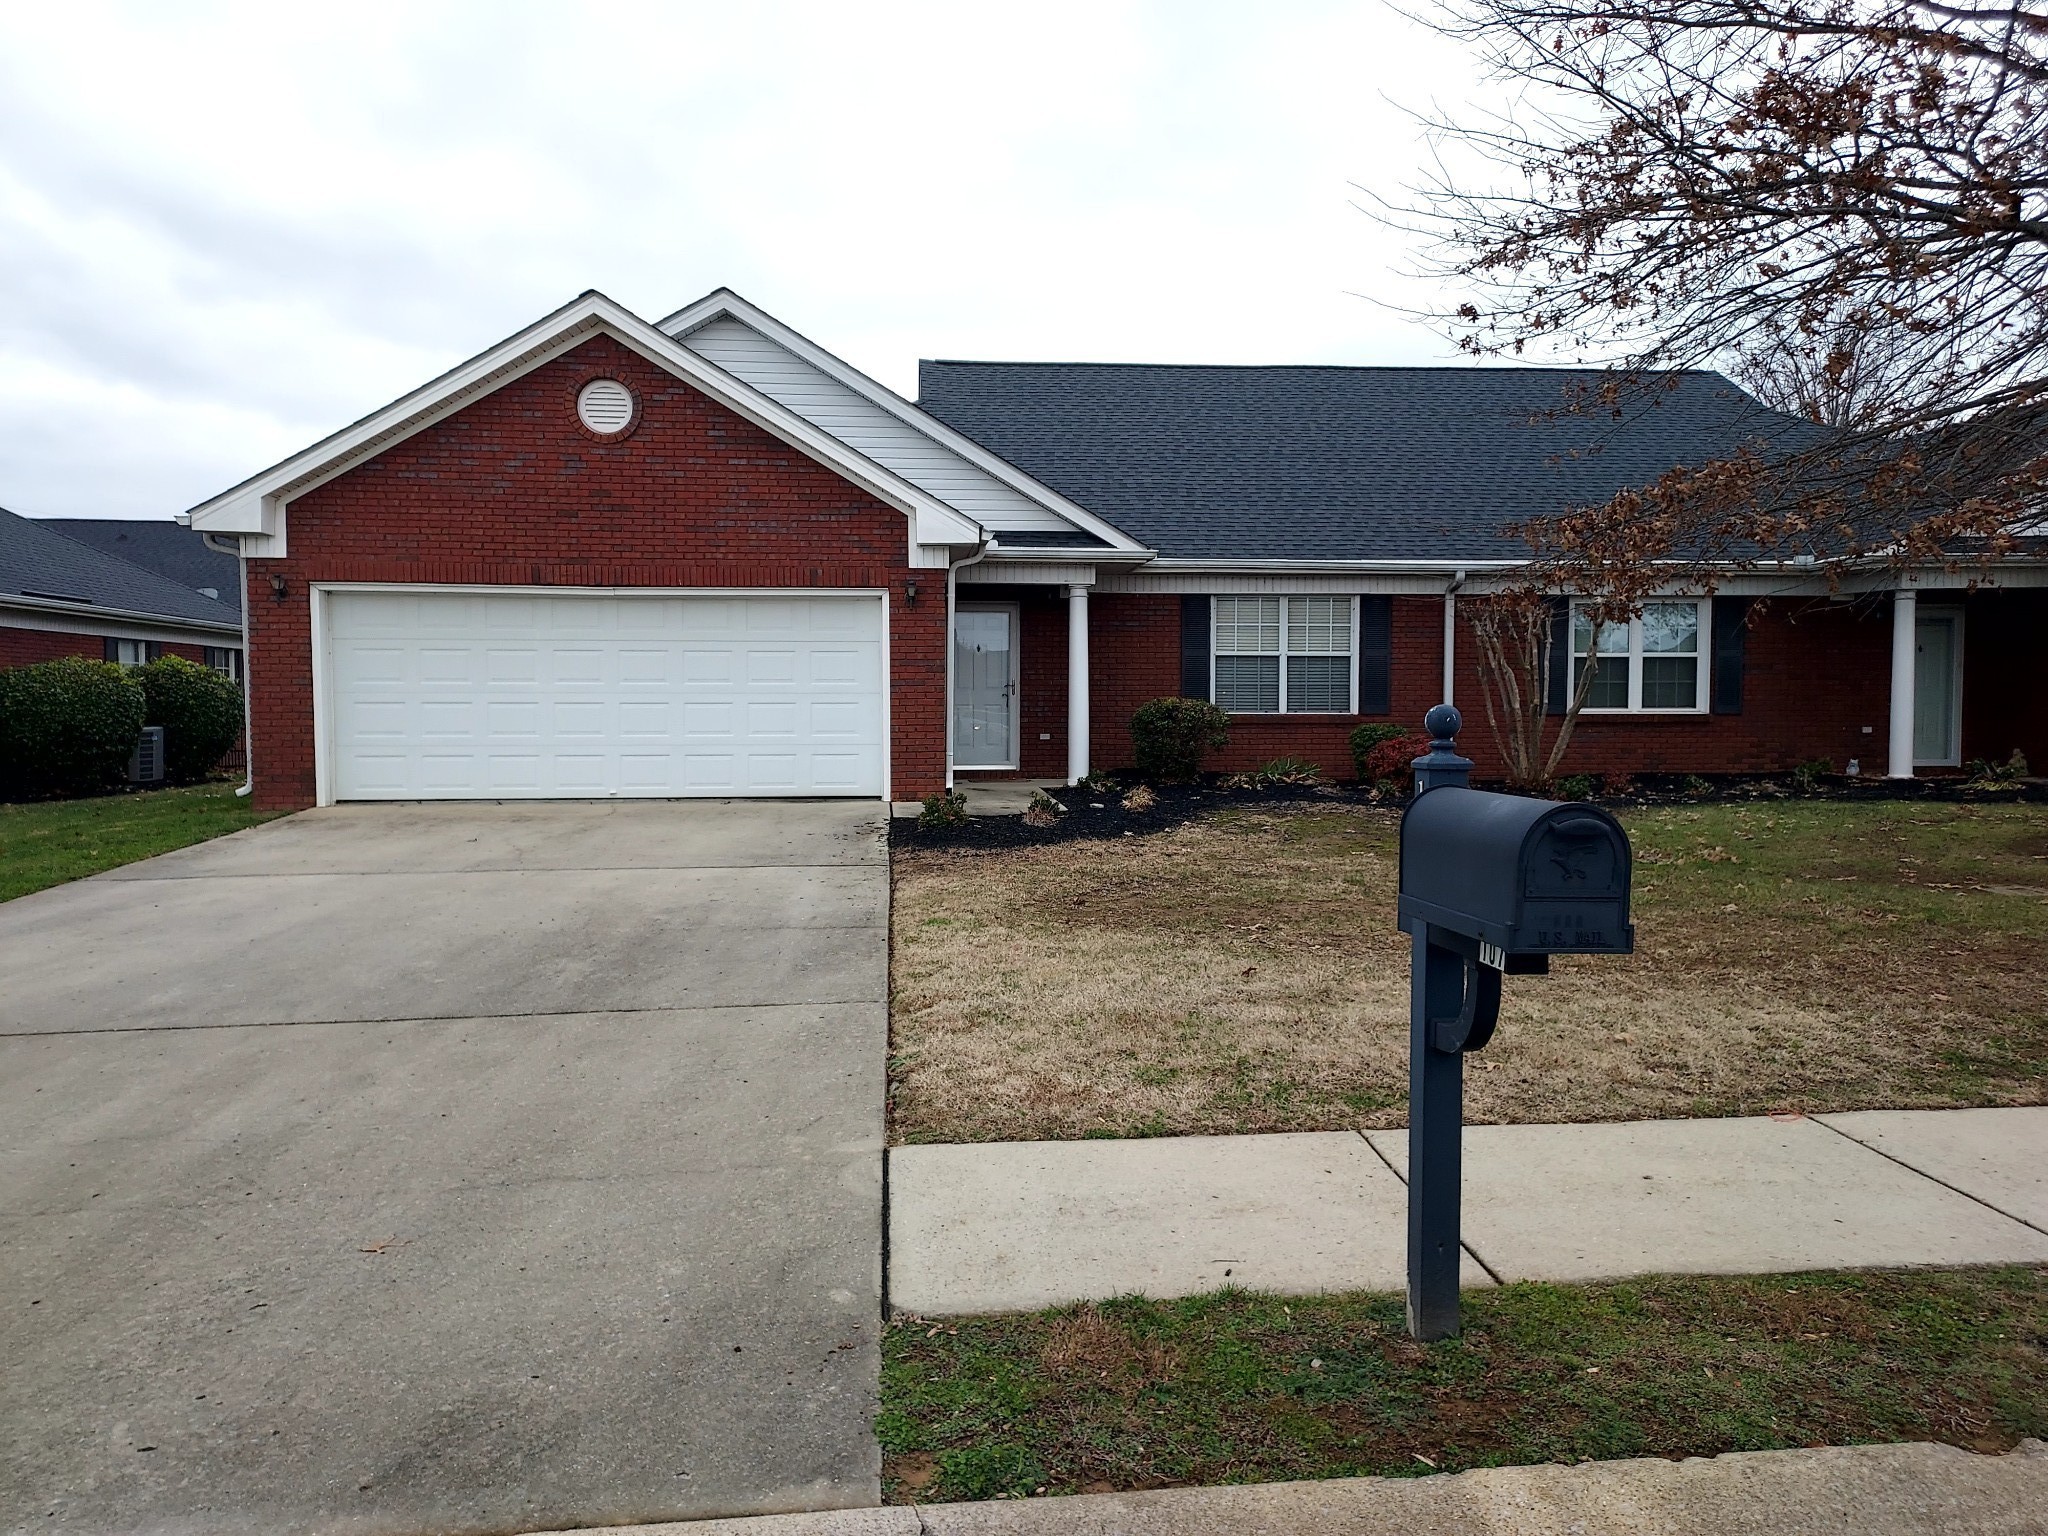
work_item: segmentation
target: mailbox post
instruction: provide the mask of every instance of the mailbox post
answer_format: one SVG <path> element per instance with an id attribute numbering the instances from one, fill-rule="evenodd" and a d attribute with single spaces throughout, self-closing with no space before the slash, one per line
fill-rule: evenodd
<path id="1" fill-rule="evenodd" d="M 1552 953 L 1630 953 L 1634 942 L 1629 917 L 1630 851 L 1625 834 L 1611 815 L 1592 806 L 1470 790 L 1471 763 L 1455 751 L 1461 716 L 1451 705 L 1438 705 L 1425 716 L 1431 751 L 1414 762 L 1416 789 L 1401 826 L 1399 926 L 1412 935 L 1407 1317 L 1411 1335 L 1426 1342 L 1459 1331 L 1460 1226 L 1463 1053 L 1483 1048 L 1494 1032 L 1505 974 L 1547 974 Z"/>

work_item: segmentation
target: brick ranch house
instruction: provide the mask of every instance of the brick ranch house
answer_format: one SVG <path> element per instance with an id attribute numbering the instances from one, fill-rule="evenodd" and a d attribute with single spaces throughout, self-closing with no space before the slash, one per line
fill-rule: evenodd
<path id="1" fill-rule="evenodd" d="M 1457 603 L 1519 558 L 1498 530 L 1508 519 L 1590 501 L 1782 423 L 1715 374 L 1692 374 L 1660 407 L 1623 426 L 1555 416 L 1568 375 L 1524 369 L 1286 368 L 924 363 L 917 404 L 897 396 L 724 289 L 653 326 L 592 292 L 411 394 L 186 514 L 191 526 L 244 561 L 256 796 L 271 808 L 371 799 L 826 795 L 917 799 L 970 774 L 1070 778 L 1131 760 L 1130 713 L 1160 694 L 1212 697 L 1234 717 L 1225 769 L 1295 754 L 1348 773 L 1347 733 L 1363 719 L 1413 723 L 1444 697 L 1476 706 L 1480 685 Z M 1844 571 L 1834 588 L 1811 566 L 1731 573 L 1711 598 L 1675 591 L 1615 640 L 1568 765 L 1590 771 L 1767 771 L 1822 757 L 1902 774 L 2020 749 L 2048 764 L 2048 565 L 2008 561 L 1991 584 L 1936 572 Z M 1484 730 L 1466 746 L 1491 771 Z"/>
<path id="2" fill-rule="evenodd" d="M 76 655 L 136 665 L 168 653 L 239 676 L 242 638 L 232 561 L 221 572 L 219 555 L 207 555 L 194 534 L 169 523 L 119 525 L 106 520 L 31 520 L 0 508 L 0 669 Z M 169 562 L 177 563 L 176 575 L 165 572 Z"/>

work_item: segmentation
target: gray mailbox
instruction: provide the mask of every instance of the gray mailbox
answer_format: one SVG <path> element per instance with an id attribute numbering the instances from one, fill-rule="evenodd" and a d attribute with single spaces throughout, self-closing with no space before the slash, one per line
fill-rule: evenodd
<path id="1" fill-rule="evenodd" d="M 1417 798 L 1402 821 L 1398 916 L 1404 931 L 1422 922 L 1474 938 L 1496 969 L 1522 970 L 1507 963 L 1560 953 L 1629 953 L 1634 945 L 1629 919 L 1630 851 L 1625 833 L 1610 814 L 1591 805 L 1553 802 L 1447 786 Z"/>
<path id="2" fill-rule="evenodd" d="M 1478 791 L 1467 787 L 1472 764 L 1455 752 L 1461 718 L 1452 706 L 1438 705 L 1424 719 L 1432 737 L 1430 754 L 1415 761 L 1416 794 L 1404 816 L 1400 836 L 1399 927 L 1412 935 L 1408 1294 L 1409 1329 L 1421 1340 L 1442 1338 L 1458 1331 L 1463 1054 L 1484 1047 L 1497 1023 L 1503 974 L 1546 974 L 1552 954 L 1626 954 L 1634 950 L 1629 908 L 1631 856 L 1626 834 L 1612 816 L 1596 807 Z"/>

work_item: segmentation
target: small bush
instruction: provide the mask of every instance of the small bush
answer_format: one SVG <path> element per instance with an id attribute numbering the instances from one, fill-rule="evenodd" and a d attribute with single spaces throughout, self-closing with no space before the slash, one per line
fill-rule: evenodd
<path id="1" fill-rule="evenodd" d="M 1372 784 L 1387 776 L 1373 772 L 1370 760 L 1374 749 L 1385 743 L 1403 739 L 1412 735 L 1410 728 L 1391 722 L 1372 722 L 1358 726 L 1349 734 L 1348 741 L 1357 777 L 1363 783 Z"/>
<path id="2" fill-rule="evenodd" d="M 1320 784 L 1324 777 L 1320 765 L 1306 759 L 1288 757 L 1271 760 L 1255 769 L 1231 777 L 1232 787 L 1262 789 L 1277 787 L 1305 787 Z"/>
<path id="3" fill-rule="evenodd" d="M 194 783 L 206 778 L 233 746 L 243 726 L 242 694 L 236 681 L 222 673 L 175 656 L 164 656 L 133 671 L 143 687 L 146 704 L 145 724 L 163 726 L 167 775 L 176 783 Z"/>
<path id="4" fill-rule="evenodd" d="M 944 791 L 925 797 L 918 820 L 920 826 L 926 828 L 942 828 L 964 824 L 968 818 L 965 797 L 957 791 Z"/>
<path id="5" fill-rule="evenodd" d="M 1980 758 L 1969 763 L 1969 785 L 1980 789 L 2003 789 L 2019 787 L 2019 781 L 2029 776 L 2030 766 L 2022 751 L 2016 749 L 2004 763 L 1996 763 Z"/>
<path id="6" fill-rule="evenodd" d="M 1026 825 L 1039 828 L 1050 827 L 1066 814 L 1066 807 L 1042 788 L 1035 790 L 1022 818 Z"/>
<path id="7" fill-rule="evenodd" d="M 1123 808 L 1134 815 L 1147 813 L 1157 808 L 1158 798 L 1152 789 L 1140 783 L 1125 794 L 1122 801 Z"/>
<path id="8" fill-rule="evenodd" d="M 1095 795 L 1111 795 L 1117 792 L 1118 786 L 1116 779 L 1109 773 L 1100 769 L 1092 771 L 1080 781 L 1077 787 Z"/>
<path id="9" fill-rule="evenodd" d="M 1793 769 L 1790 775 L 1794 789 L 1801 793 L 1811 793 L 1818 788 L 1820 777 L 1834 773 L 1834 762 L 1830 759 L 1818 758 L 1802 762 Z"/>
<path id="10" fill-rule="evenodd" d="M 1713 787 L 1709 781 L 1697 775 L 1688 775 L 1683 782 L 1683 788 L 1686 795 L 1695 799 L 1704 799 L 1712 793 Z"/>
<path id="11" fill-rule="evenodd" d="M 1145 778 L 1176 784 L 1194 780 L 1206 755 L 1228 743 L 1228 716 L 1214 704 L 1201 700 L 1168 697 L 1150 700 L 1137 708 L 1131 721 L 1138 773 Z"/>
<path id="12" fill-rule="evenodd" d="M 140 681 L 119 665 L 80 657 L 66 657 L 0 672 L 0 787 L 13 794 L 90 794 L 121 780 L 145 722 L 145 695 Z"/>
<path id="13" fill-rule="evenodd" d="M 1592 799 L 1596 783 L 1592 776 L 1584 773 L 1567 776 L 1557 781 L 1554 787 L 1556 798 L 1567 801 L 1588 801 Z"/>
<path id="14" fill-rule="evenodd" d="M 1410 786 L 1413 760 L 1429 751 L 1429 738 L 1420 733 L 1403 729 L 1390 736 L 1382 736 L 1368 747 L 1361 765 L 1361 780 L 1387 792 L 1405 793 Z"/>

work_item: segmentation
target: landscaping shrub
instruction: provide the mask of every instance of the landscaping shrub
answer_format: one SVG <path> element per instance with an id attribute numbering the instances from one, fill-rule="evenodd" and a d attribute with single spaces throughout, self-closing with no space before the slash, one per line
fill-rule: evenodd
<path id="1" fill-rule="evenodd" d="M 938 828 L 962 825 L 968 820 L 965 797 L 957 791 L 944 791 L 925 797 L 918 820 L 921 827 Z"/>
<path id="2" fill-rule="evenodd" d="M 1026 825 L 1042 828 L 1054 825 L 1058 819 L 1066 814 L 1066 806 L 1041 788 L 1034 791 L 1022 819 Z"/>
<path id="3" fill-rule="evenodd" d="M 1143 784 L 1138 784 L 1123 796 L 1122 804 L 1125 811 L 1134 814 L 1142 814 L 1155 810 L 1159 799 L 1152 789 Z"/>
<path id="4" fill-rule="evenodd" d="M 1372 722 L 1358 726 L 1349 734 L 1348 742 L 1357 777 L 1362 783 L 1374 783 L 1387 775 L 1372 772 L 1370 760 L 1373 750 L 1384 743 L 1403 739 L 1413 734 L 1410 728 L 1393 722 Z"/>
<path id="5" fill-rule="evenodd" d="M 1429 739 L 1422 733 L 1396 727 L 1394 735 L 1378 737 L 1367 749 L 1360 764 L 1360 780 L 1383 790 L 1395 793 L 1405 793 L 1409 787 L 1413 760 L 1429 751 Z M 1357 733 L 1353 733 L 1353 743 L 1356 750 Z"/>
<path id="6" fill-rule="evenodd" d="M 1136 766 L 1141 776 L 1166 782 L 1189 782 L 1197 776 L 1204 755 L 1228 743 L 1228 717 L 1220 708 L 1204 700 L 1171 697 L 1149 700 L 1135 711 L 1131 724 L 1136 753 Z"/>
<path id="7" fill-rule="evenodd" d="M 1588 801 L 1592 799 L 1595 788 L 1595 782 L 1592 776 L 1587 774 L 1576 774 L 1559 779 L 1554 786 L 1555 798 L 1567 801 Z"/>
<path id="8" fill-rule="evenodd" d="M 1255 769 L 1232 775 L 1226 782 L 1228 787 L 1246 789 L 1266 789 L 1285 786 L 1306 787 L 1321 784 L 1324 776 L 1320 765 L 1305 759 L 1288 757 L 1273 759 Z"/>
<path id="9" fill-rule="evenodd" d="M 141 683 L 122 666 L 81 657 L 66 657 L 0 672 L 0 788 L 11 794 L 88 794 L 121 780 L 145 722 L 145 695 Z"/>
<path id="10" fill-rule="evenodd" d="M 1790 776 L 1795 791 L 1802 794 L 1810 794 L 1818 790 L 1821 777 L 1834 773 L 1833 760 L 1825 758 L 1817 758 L 1801 762 L 1793 769 Z"/>
<path id="11" fill-rule="evenodd" d="M 1117 791 L 1118 785 L 1114 776 L 1106 771 L 1098 769 L 1092 771 L 1080 781 L 1077 787 L 1096 795 L 1111 795 Z"/>
<path id="12" fill-rule="evenodd" d="M 165 656 L 133 670 L 133 675 L 142 683 L 146 704 L 145 725 L 163 726 L 167 776 L 176 783 L 203 781 L 233 746 L 243 726 L 242 696 L 238 684 L 227 675 L 176 656 Z"/>

